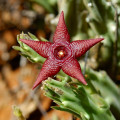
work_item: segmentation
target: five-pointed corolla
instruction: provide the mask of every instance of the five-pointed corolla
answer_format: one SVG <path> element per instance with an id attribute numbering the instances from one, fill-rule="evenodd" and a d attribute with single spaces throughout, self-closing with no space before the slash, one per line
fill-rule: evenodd
<path id="1" fill-rule="evenodd" d="M 92 39 L 86 40 L 81 40 L 70 42 L 70 38 L 64 19 L 64 14 L 62 11 L 59 18 L 59 20 L 53 39 L 53 43 L 49 42 L 37 41 L 30 40 L 20 39 L 22 42 L 26 44 L 34 50 L 40 55 L 46 58 L 47 58 L 44 64 L 43 65 L 41 70 L 35 83 L 33 87 L 33 89 L 39 85 L 42 81 L 47 79 L 49 77 L 53 76 L 59 72 L 61 68 L 66 74 L 67 74 L 72 77 L 77 79 L 81 82 L 86 85 L 87 84 L 81 71 L 80 65 L 79 64 L 76 58 L 81 56 L 88 50 L 93 46 L 99 42 L 103 40 L 103 38 Z"/>

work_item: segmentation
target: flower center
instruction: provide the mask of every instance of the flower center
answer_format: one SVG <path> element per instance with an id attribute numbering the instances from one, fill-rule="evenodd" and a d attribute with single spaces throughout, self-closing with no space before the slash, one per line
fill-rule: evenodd
<path id="1" fill-rule="evenodd" d="M 57 59 L 61 60 L 65 58 L 67 55 L 67 50 L 64 46 L 61 46 L 57 47 L 54 51 L 54 55 Z"/>
<path id="2" fill-rule="evenodd" d="M 65 56 L 65 51 L 61 50 L 58 52 L 58 57 L 62 58 L 63 57 Z"/>

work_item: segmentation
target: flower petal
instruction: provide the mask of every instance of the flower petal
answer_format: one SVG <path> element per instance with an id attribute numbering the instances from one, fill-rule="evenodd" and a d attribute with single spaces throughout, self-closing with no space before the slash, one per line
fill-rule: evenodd
<path id="1" fill-rule="evenodd" d="M 39 54 L 43 57 L 47 58 L 48 57 L 49 49 L 49 48 L 52 43 L 48 42 L 40 41 L 28 40 L 24 39 L 20 39 L 20 41 L 21 41 L 30 47 Z"/>
<path id="2" fill-rule="evenodd" d="M 73 51 L 73 53 L 75 57 L 76 58 L 81 56 L 93 46 L 99 42 L 105 39 L 103 38 L 97 38 L 95 39 L 83 40 L 73 41 L 71 44 L 71 48 Z"/>
<path id="3" fill-rule="evenodd" d="M 65 62 L 62 67 L 62 70 L 67 74 L 72 77 L 77 79 L 84 84 L 87 85 L 87 84 L 83 75 L 81 71 L 81 70 L 80 66 L 77 60 L 73 58 L 69 59 L 71 60 Z"/>
<path id="4" fill-rule="evenodd" d="M 70 42 L 70 37 L 65 23 L 64 19 L 64 15 L 63 10 L 60 15 L 58 24 L 55 32 L 53 38 L 53 42 L 66 41 Z"/>
<path id="5" fill-rule="evenodd" d="M 33 89 L 39 85 L 42 81 L 47 79 L 49 77 L 53 76 L 59 72 L 61 68 L 62 67 L 53 60 L 49 59 L 47 59 L 43 65 L 41 70 L 35 83 L 33 87 Z"/>

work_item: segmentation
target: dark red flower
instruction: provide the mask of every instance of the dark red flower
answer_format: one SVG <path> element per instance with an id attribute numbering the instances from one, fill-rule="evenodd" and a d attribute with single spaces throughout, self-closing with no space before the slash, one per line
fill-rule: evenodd
<path id="1" fill-rule="evenodd" d="M 33 87 L 33 89 L 39 85 L 42 81 L 47 79 L 49 77 L 53 76 L 59 72 L 61 68 L 62 70 L 68 75 L 77 79 L 81 82 L 86 85 L 87 84 L 82 74 L 80 66 L 76 58 L 81 56 L 88 50 L 93 46 L 99 42 L 103 40 L 103 38 L 92 39 L 86 40 L 81 40 L 70 42 L 70 38 L 64 19 L 64 14 L 62 11 L 61 13 L 57 27 L 53 38 L 53 43 L 49 42 L 37 41 L 30 40 L 20 39 L 21 41 L 29 46 L 39 54 L 44 57 L 47 58 L 44 64 L 43 65 L 41 70 L 35 83 Z"/>

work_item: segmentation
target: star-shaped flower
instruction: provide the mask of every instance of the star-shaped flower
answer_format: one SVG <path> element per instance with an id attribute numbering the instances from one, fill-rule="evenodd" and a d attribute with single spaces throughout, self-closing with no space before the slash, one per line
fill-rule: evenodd
<path id="1" fill-rule="evenodd" d="M 61 69 L 67 74 L 72 77 L 77 79 L 81 82 L 86 85 L 87 84 L 83 75 L 79 64 L 76 58 L 81 56 L 88 50 L 93 46 L 99 42 L 103 40 L 103 38 L 92 39 L 86 40 L 81 40 L 70 42 L 70 38 L 64 19 L 64 15 L 63 10 L 60 15 L 59 20 L 53 39 L 53 43 L 49 42 L 37 41 L 30 40 L 20 39 L 22 42 L 26 44 L 34 50 L 40 55 L 46 58 L 47 58 L 44 64 L 43 65 L 41 70 L 35 83 L 33 87 L 33 89 L 39 85 L 42 81 L 47 79 L 49 77 L 56 75 L 60 70 Z"/>

